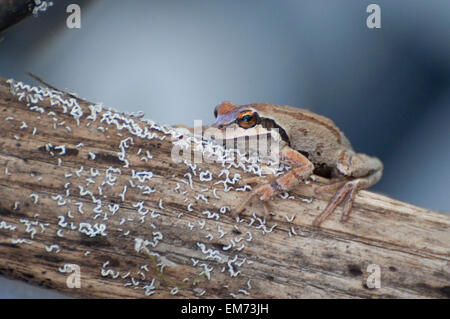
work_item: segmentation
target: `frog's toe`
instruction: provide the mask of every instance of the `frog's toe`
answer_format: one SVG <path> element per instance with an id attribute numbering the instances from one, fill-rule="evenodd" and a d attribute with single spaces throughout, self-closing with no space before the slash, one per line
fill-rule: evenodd
<path id="1" fill-rule="evenodd" d="M 264 203 L 268 200 L 275 194 L 275 190 L 273 188 L 270 183 L 266 183 L 259 186 L 252 191 L 251 192 L 247 198 L 239 205 L 235 211 L 234 210 L 233 217 L 234 217 L 238 216 L 241 212 L 247 209 L 249 205 L 251 200 L 256 197 L 260 199 Z M 266 211 L 266 206 L 265 209 Z"/>
<path id="2" fill-rule="evenodd" d="M 272 208 L 269 201 L 263 201 L 264 213 L 264 218 L 270 218 L 271 216 Z"/>
<path id="3" fill-rule="evenodd" d="M 338 205 L 342 202 L 353 187 L 353 183 L 352 182 L 348 182 L 342 186 L 336 193 L 332 199 L 330 201 L 327 206 L 321 214 L 315 218 L 313 222 L 313 226 L 318 227 L 320 227 L 321 223 L 326 219 L 334 212 Z M 351 210 L 351 205 L 350 208 Z"/>
<path id="4" fill-rule="evenodd" d="M 328 204 L 324 211 L 318 216 L 317 216 L 313 222 L 313 226 L 319 227 L 321 223 L 333 213 L 339 204 L 340 205 L 345 199 L 341 222 L 346 222 L 349 218 L 355 197 L 362 184 L 364 183 L 364 179 L 354 179 L 356 180 L 349 181 L 342 185 Z"/>

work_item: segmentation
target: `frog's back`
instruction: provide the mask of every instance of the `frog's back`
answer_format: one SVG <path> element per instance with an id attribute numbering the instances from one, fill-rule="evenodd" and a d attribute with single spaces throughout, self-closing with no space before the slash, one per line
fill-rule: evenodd
<path id="1" fill-rule="evenodd" d="M 284 128 L 289 138 L 290 147 L 305 154 L 307 153 L 309 159 L 315 164 L 324 164 L 332 166 L 335 162 L 337 152 L 343 149 L 353 150 L 349 141 L 341 130 L 335 125 L 333 121 L 325 117 L 307 110 L 289 106 L 276 105 L 256 103 L 257 104 L 250 104 L 262 114 L 266 114 L 275 113 L 280 122 L 284 123 Z"/>

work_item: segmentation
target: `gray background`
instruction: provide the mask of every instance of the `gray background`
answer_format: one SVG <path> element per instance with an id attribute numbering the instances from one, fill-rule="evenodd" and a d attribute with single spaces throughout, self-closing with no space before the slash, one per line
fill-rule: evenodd
<path id="1" fill-rule="evenodd" d="M 450 22 L 450 0 L 415 1 L 411 0 L 375 1 L 381 8 L 382 29 L 368 29 L 366 25 L 366 7 L 372 1 L 228 0 L 131 1 L 100 0 L 96 1 L 59 1 L 39 18 L 30 18 L 6 32 L 0 46 L 0 76 L 35 83 L 23 73 L 31 71 L 58 87 L 78 93 L 82 97 L 128 112 L 144 111 L 147 117 L 162 123 L 192 125 L 196 118 L 207 124 L 213 122 L 213 107 L 225 99 L 237 104 L 260 102 L 298 106 L 328 116 L 346 133 L 356 150 L 380 157 L 385 165 L 384 178 L 371 189 L 398 199 L 431 209 L 445 212 L 450 210 Z M 59 295 L 14 281 L 0 279 L 0 297 L 54 297 Z M 65 27 L 66 7 L 70 3 L 79 3 L 82 11 L 82 27 L 78 30 Z"/>

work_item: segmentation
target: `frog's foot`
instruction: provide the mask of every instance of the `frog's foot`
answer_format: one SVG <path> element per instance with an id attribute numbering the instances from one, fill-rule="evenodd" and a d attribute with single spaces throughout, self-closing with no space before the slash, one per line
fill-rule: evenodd
<path id="1" fill-rule="evenodd" d="M 269 178 L 268 182 L 261 184 L 251 191 L 248 198 L 231 214 L 234 218 L 242 212 L 242 211 L 246 209 L 249 203 L 254 197 L 258 197 L 261 201 L 266 202 L 272 197 L 284 191 L 288 191 L 297 185 L 300 181 L 304 180 L 312 174 L 314 167 L 312 163 L 303 155 L 287 146 L 285 146 L 281 152 L 282 157 L 294 167 L 287 173 L 273 180 L 275 177 Z M 266 205 L 264 207 L 266 214 L 269 210 Z"/>
<path id="2" fill-rule="evenodd" d="M 239 215 L 243 211 L 248 208 L 249 204 L 253 198 L 257 197 L 263 202 L 265 215 L 267 217 L 270 213 L 270 207 L 267 201 L 273 196 L 279 192 L 276 187 L 277 183 L 265 183 L 260 185 L 252 191 L 247 199 L 239 205 L 237 209 L 232 212 L 232 216 L 235 217 Z"/>
<path id="3" fill-rule="evenodd" d="M 348 220 L 350 211 L 356 194 L 358 184 L 355 179 L 355 181 L 350 181 L 346 183 L 336 192 L 334 196 L 330 201 L 324 211 L 318 216 L 317 216 L 313 222 L 313 226 L 319 227 L 322 222 L 331 215 L 340 203 L 347 197 L 345 203 L 341 220 L 343 222 Z"/>
<path id="4" fill-rule="evenodd" d="M 361 178 L 357 178 L 353 180 L 345 182 L 339 189 L 335 194 L 328 204 L 324 211 L 318 216 L 317 216 L 313 222 L 313 226 L 319 227 L 322 222 L 331 215 L 336 208 L 341 203 L 345 200 L 343 211 L 341 219 L 341 222 L 346 222 L 349 218 L 353 203 L 358 190 L 364 189 L 372 185 L 378 181 L 381 177 L 381 171 L 378 171 L 368 176 Z M 334 186 L 333 184 L 328 186 Z"/>
<path id="5" fill-rule="evenodd" d="M 272 208 L 270 204 L 270 201 L 266 200 L 268 201 L 262 201 L 263 206 L 264 210 L 264 216 L 262 216 L 266 219 L 270 219 L 271 217 Z"/>

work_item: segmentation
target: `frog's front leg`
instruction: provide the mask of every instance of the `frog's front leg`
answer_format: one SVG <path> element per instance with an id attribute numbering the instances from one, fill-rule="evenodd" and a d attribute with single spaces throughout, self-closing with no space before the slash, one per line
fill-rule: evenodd
<path id="1" fill-rule="evenodd" d="M 258 186 L 251 192 L 249 196 L 233 213 L 233 217 L 237 216 L 241 212 L 246 209 L 248 204 L 254 197 L 258 197 L 264 204 L 266 215 L 267 211 L 266 201 L 275 195 L 293 188 L 301 181 L 305 179 L 311 175 L 314 169 L 313 164 L 303 155 L 288 146 L 282 148 L 280 153 L 282 161 L 294 167 L 288 172 L 288 173 L 274 180 L 275 181 L 265 183 Z"/>
<path id="2" fill-rule="evenodd" d="M 318 226 L 329 216 L 330 216 L 340 203 L 345 200 L 341 221 L 344 222 L 348 220 L 357 191 L 370 187 L 379 181 L 382 175 L 383 165 L 381 161 L 375 157 L 372 157 L 362 153 L 356 153 L 346 150 L 342 150 L 339 155 L 336 167 L 342 178 L 349 180 L 346 182 L 337 182 L 343 184 L 338 190 L 330 201 L 325 209 L 313 222 L 313 226 Z"/>

